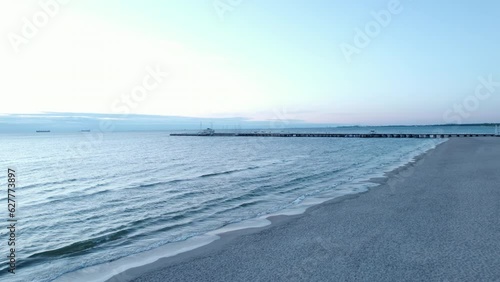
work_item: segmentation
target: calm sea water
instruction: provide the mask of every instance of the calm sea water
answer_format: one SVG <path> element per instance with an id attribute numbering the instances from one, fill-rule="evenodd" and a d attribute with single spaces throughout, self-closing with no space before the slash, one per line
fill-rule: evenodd
<path id="1" fill-rule="evenodd" d="M 189 137 L 170 137 L 168 133 L 106 133 L 103 139 L 97 137 L 89 138 L 93 133 L 0 135 L 0 166 L 5 175 L 1 177 L 3 185 L 0 201 L 4 206 L 0 215 L 7 227 L 6 181 L 7 167 L 17 170 L 18 186 L 16 197 L 18 206 L 17 241 L 16 246 L 18 265 L 16 276 L 7 273 L 7 236 L 3 229 L 0 246 L 1 281 L 50 281 L 64 274 L 156 248 L 169 243 L 179 241 L 220 228 L 228 224 L 265 215 L 298 205 L 304 200 L 317 194 L 338 191 L 354 192 L 362 185 L 360 181 L 407 162 L 420 153 L 434 146 L 443 140 L 406 139 L 283 138 Z M 472 128 L 468 132 L 492 132 L 493 128 Z M 427 128 L 417 128 L 415 132 L 432 132 Z M 367 130 L 352 128 L 350 132 Z M 380 127 L 379 132 L 390 129 Z"/>

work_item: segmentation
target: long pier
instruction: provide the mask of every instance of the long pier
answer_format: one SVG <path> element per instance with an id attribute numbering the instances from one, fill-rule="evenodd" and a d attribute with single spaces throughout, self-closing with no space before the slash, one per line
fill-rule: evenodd
<path id="1" fill-rule="evenodd" d="M 173 133 L 169 136 L 186 136 L 209 137 L 322 137 L 345 138 L 445 138 L 468 137 L 500 137 L 500 135 L 492 134 L 458 134 L 440 133 L 428 134 L 406 133 L 395 134 L 381 133 L 306 133 L 216 133 L 210 134 L 188 133 Z"/>

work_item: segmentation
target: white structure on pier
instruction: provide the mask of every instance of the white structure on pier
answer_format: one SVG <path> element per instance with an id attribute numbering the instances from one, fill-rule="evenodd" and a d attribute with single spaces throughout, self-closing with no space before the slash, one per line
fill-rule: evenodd
<path id="1" fill-rule="evenodd" d="M 206 129 L 199 132 L 198 131 L 198 135 L 203 136 L 213 136 L 215 132 L 213 129 L 209 128 Z"/>

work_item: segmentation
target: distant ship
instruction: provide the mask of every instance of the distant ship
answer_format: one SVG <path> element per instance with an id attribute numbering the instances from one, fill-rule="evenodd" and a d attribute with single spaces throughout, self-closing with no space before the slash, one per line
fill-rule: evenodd
<path id="1" fill-rule="evenodd" d="M 40 133 L 49 133 L 52 131 L 48 130 L 38 130 L 35 132 Z"/>
<path id="2" fill-rule="evenodd" d="M 81 132 L 91 132 L 91 130 L 89 129 L 85 130 L 81 130 Z"/>

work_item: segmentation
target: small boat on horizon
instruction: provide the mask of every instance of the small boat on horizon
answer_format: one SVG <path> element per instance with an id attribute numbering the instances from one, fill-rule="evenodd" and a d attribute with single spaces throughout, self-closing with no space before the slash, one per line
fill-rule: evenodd
<path id="1" fill-rule="evenodd" d="M 89 129 L 85 129 L 87 130 L 81 130 L 81 132 L 91 132 L 91 130 Z"/>
<path id="2" fill-rule="evenodd" d="M 48 130 L 36 130 L 36 133 L 49 133 L 52 131 Z"/>

